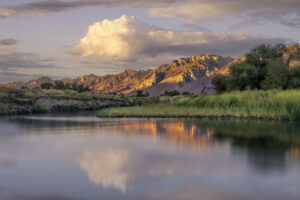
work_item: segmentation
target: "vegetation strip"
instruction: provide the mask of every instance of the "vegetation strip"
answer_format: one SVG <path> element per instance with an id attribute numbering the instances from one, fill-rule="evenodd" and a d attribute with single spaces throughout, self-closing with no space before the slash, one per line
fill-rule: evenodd
<path id="1" fill-rule="evenodd" d="M 168 101 L 164 99 L 161 103 L 147 104 L 139 106 L 128 107 L 110 108 L 101 110 L 97 113 L 99 117 L 190 117 L 229 118 L 270 119 L 277 120 L 300 120 L 300 90 L 280 90 L 258 91 L 254 91 L 239 91 L 227 93 L 224 93 L 220 95 L 185 96 L 174 97 L 170 97 Z"/>

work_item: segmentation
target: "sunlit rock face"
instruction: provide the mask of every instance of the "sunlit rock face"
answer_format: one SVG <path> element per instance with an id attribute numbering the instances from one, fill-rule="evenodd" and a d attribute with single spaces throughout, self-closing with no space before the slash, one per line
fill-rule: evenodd
<path id="1" fill-rule="evenodd" d="M 195 94 L 214 94 L 214 88 L 211 83 L 212 78 L 218 74 L 223 75 L 228 75 L 230 67 L 234 64 L 245 61 L 245 56 L 237 58 L 233 58 L 226 56 L 222 56 L 207 54 L 200 54 L 200 55 L 184 58 L 180 58 L 171 62 L 172 63 L 162 65 L 152 70 L 142 70 L 138 71 L 134 70 L 126 70 L 120 73 L 112 75 L 99 76 L 91 74 L 78 77 L 74 79 L 67 79 L 61 80 L 66 84 L 82 84 L 89 87 L 93 91 L 101 93 L 116 93 L 128 95 L 135 95 L 137 90 L 142 90 L 149 93 L 152 96 L 158 96 L 162 94 L 166 91 L 177 90 L 180 92 L 187 92 Z M 300 44 L 296 45 L 287 45 L 283 53 L 283 57 L 287 62 L 290 68 L 300 66 Z M 53 83 L 54 81 L 46 77 L 41 78 L 24 83 L 20 82 L 8 83 L 5 86 L 16 88 L 26 87 L 31 88 L 39 87 L 42 83 L 49 82 Z"/>
<path id="2" fill-rule="evenodd" d="M 143 90 L 153 96 L 162 95 L 165 91 L 176 90 L 183 92 L 188 92 L 196 94 L 208 93 L 209 94 L 214 93 L 213 87 L 211 84 L 211 79 L 215 76 L 217 72 L 229 63 L 235 60 L 232 57 L 203 54 L 187 58 L 182 58 L 173 61 L 169 64 L 163 65 L 153 70 L 142 70 L 138 71 L 132 70 L 125 70 L 125 71 L 115 75 L 98 76 L 90 75 L 91 77 L 81 77 L 71 80 L 66 80 L 67 83 L 71 84 L 75 82 L 87 85 L 94 90 L 98 92 L 109 93 L 120 93 L 128 95 L 134 95 L 137 90 Z"/>
<path id="3" fill-rule="evenodd" d="M 234 62 L 235 59 L 227 56 L 222 56 L 206 54 L 200 54 L 200 55 L 187 58 L 181 58 L 173 61 L 169 64 L 162 65 L 152 70 L 142 70 L 138 71 L 134 70 L 126 70 L 120 73 L 112 75 L 98 76 L 92 74 L 78 77 L 74 79 L 67 79 L 61 80 L 66 84 L 73 85 L 75 82 L 77 85 L 82 84 L 89 87 L 92 91 L 103 93 L 116 93 L 128 95 L 135 95 L 137 90 L 142 90 L 149 93 L 152 96 L 157 96 L 162 94 L 166 91 L 177 90 L 180 92 L 189 92 L 195 94 L 210 94 L 214 93 L 214 89 L 211 83 L 211 79 L 223 68 Z M 53 83 L 54 81 L 48 78 L 42 78 L 25 83 L 10 83 L 6 86 L 21 88 L 23 86 L 30 88 L 38 87 L 45 82 L 49 82 Z"/>

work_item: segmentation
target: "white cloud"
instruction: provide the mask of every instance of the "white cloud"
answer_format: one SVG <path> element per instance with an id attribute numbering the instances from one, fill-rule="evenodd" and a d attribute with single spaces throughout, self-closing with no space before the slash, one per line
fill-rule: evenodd
<path id="1" fill-rule="evenodd" d="M 118 63 L 120 64 L 136 62 L 142 62 L 143 60 L 150 59 L 154 60 L 158 57 L 179 56 L 188 56 L 203 53 L 207 53 L 222 54 L 234 56 L 242 54 L 254 47 L 262 43 L 270 43 L 272 44 L 284 41 L 282 38 L 273 38 L 269 39 L 262 36 L 253 36 L 249 33 L 241 34 L 225 34 L 213 32 L 183 32 L 168 30 L 155 26 L 151 26 L 136 19 L 132 16 L 123 15 L 122 17 L 114 20 L 105 20 L 95 23 L 89 27 L 88 32 L 70 52 L 77 55 L 80 55 L 82 59 L 89 59 L 98 60 L 102 62 Z"/>

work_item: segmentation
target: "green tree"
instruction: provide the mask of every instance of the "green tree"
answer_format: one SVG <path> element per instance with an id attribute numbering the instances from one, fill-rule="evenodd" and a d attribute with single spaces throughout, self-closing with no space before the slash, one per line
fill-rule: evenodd
<path id="1" fill-rule="evenodd" d="M 65 89 L 65 85 L 64 82 L 60 81 L 55 81 L 55 85 L 54 88 L 58 90 L 64 90 Z"/>
<path id="2" fill-rule="evenodd" d="M 290 76 L 289 74 L 288 88 L 291 89 L 296 88 L 300 88 L 300 66 L 298 67 L 296 67 L 290 70 L 289 72 Z"/>
<path id="3" fill-rule="evenodd" d="M 77 83 L 75 82 L 74 81 L 71 85 L 71 89 L 78 91 L 77 90 Z"/>
<path id="4" fill-rule="evenodd" d="M 227 76 L 222 75 L 218 75 L 216 76 L 212 79 L 212 83 L 217 93 L 220 94 L 226 91 L 227 87 Z"/>
<path id="5" fill-rule="evenodd" d="M 251 89 L 259 88 L 260 86 L 259 73 L 258 69 L 254 66 L 246 63 L 239 63 L 241 64 L 236 64 L 230 67 L 230 74 L 227 81 L 229 91 L 230 90 L 244 90 L 248 88 Z"/>
<path id="6" fill-rule="evenodd" d="M 165 91 L 164 96 L 176 96 L 180 95 L 180 92 L 176 90 L 171 90 L 173 91 Z"/>
<path id="7" fill-rule="evenodd" d="M 137 90 L 136 93 L 136 97 L 142 97 L 143 95 L 143 91 L 141 90 Z"/>
<path id="8" fill-rule="evenodd" d="M 40 87 L 42 88 L 40 89 L 49 89 L 53 88 L 53 87 L 52 83 L 48 82 L 44 83 L 42 83 Z"/>
<path id="9" fill-rule="evenodd" d="M 137 90 L 136 93 L 137 91 L 136 96 L 137 97 L 147 97 L 151 94 L 147 93 L 149 92 L 143 93 L 143 90 Z"/>
<path id="10" fill-rule="evenodd" d="M 85 88 L 83 84 L 81 84 L 77 86 L 77 92 L 81 92 L 80 93 L 85 91 Z"/>
<path id="11" fill-rule="evenodd" d="M 287 64 L 281 59 L 283 58 L 276 58 L 278 59 L 274 59 L 270 60 L 267 66 L 267 72 L 265 76 L 265 80 L 262 81 L 261 86 L 262 89 L 285 89 L 288 87 L 289 77 L 289 70 Z"/>
<path id="12" fill-rule="evenodd" d="M 283 49 L 285 48 L 283 44 L 279 44 L 275 46 L 267 45 L 263 44 L 253 49 L 248 53 L 246 55 L 246 63 L 259 67 L 263 67 L 267 65 L 269 59 L 274 59 L 282 56 Z"/>

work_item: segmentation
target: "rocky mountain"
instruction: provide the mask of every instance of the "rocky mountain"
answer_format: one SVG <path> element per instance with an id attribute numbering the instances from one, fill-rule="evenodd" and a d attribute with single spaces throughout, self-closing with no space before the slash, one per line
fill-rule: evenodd
<path id="1" fill-rule="evenodd" d="M 138 71 L 134 70 L 126 70 L 118 74 L 99 76 L 91 74 L 78 77 L 74 79 L 66 79 L 60 80 L 66 84 L 72 85 L 75 84 L 79 85 L 82 84 L 95 92 L 104 93 L 116 93 L 128 95 L 134 95 L 138 89 L 148 93 L 152 96 L 157 96 L 162 94 L 166 91 L 177 90 L 180 92 L 189 92 L 195 94 L 210 94 L 214 93 L 214 89 L 211 83 L 212 78 L 217 74 L 225 75 L 229 73 L 230 65 L 241 62 L 245 60 L 245 57 L 233 58 L 226 56 L 222 56 L 207 54 L 199 54 L 201 55 L 185 58 L 181 58 L 173 61 L 169 64 L 162 65 L 152 70 L 142 70 Z M 286 60 L 290 68 L 297 66 L 300 66 L 300 44 L 294 45 L 287 45 L 284 50 L 283 55 L 284 60 Z M 40 87 L 41 83 L 55 83 L 55 81 L 46 77 L 41 77 L 41 78 L 24 83 L 25 82 L 14 82 L 5 84 L 6 87 L 19 88 L 25 87 L 30 88 Z"/>
<path id="2" fill-rule="evenodd" d="M 210 94 L 214 92 L 213 86 L 211 84 L 211 80 L 222 68 L 230 66 L 236 59 L 226 56 L 222 56 L 206 54 L 200 54 L 200 55 L 187 58 L 180 58 L 171 62 L 172 63 L 160 66 L 152 70 L 142 70 L 138 71 L 132 70 L 126 70 L 120 73 L 112 75 L 98 76 L 92 74 L 78 77 L 74 79 L 68 79 L 60 80 L 67 84 L 71 85 L 76 83 L 77 85 L 82 84 L 89 87 L 92 90 L 96 92 L 107 93 L 119 93 L 127 95 L 131 95 L 135 94 L 137 90 L 142 90 L 149 93 L 152 96 L 156 96 L 162 94 L 166 91 L 177 90 L 181 92 L 188 92 L 196 94 L 204 94 L 202 93 Z M 42 77 L 25 83 L 19 82 L 8 83 L 4 86 L 18 88 L 24 87 L 31 88 L 39 87 L 43 83 L 49 82 L 54 84 L 54 80 L 46 77 Z"/>
<path id="3" fill-rule="evenodd" d="M 54 82 L 55 81 L 48 77 L 40 77 L 40 78 L 26 82 L 19 82 L 21 81 L 15 82 L 10 82 L 3 84 L 2 85 L 9 88 L 16 88 L 18 89 L 24 87 L 31 88 L 40 87 L 41 84 L 46 83 L 51 83 L 53 84 Z"/>
<path id="4" fill-rule="evenodd" d="M 104 93 L 116 93 L 128 95 L 134 95 L 138 89 L 148 93 L 152 96 L 157 96 L 162 94 L 166 91 L 177 90 L 180 92 L 189 92 L 195 94 L 210 94 L 214 93 L 214 89 L 211 83 L 213 77 L 218 74 L 227 75 L 232 64 L 243 62 L 246 57 L 233 58 L 226 56 L 222 56 L 207 54 L 200 54 L 200 55 L 187 58 L 181 58 L 173 61 L 169 64 L 162 65 L 152 70 L 142 70 L 138 71 L 134 70 L 126 70 L 118 74 L 99 76 L 91 74 L 78 77 L 74 79 L 66 79 L 60 80 L 66 84 L 72 85 L 75 84 L 79 85 L 82 84 L 95 92 Z M 283 54 L 283 59 L 286 60 L 290 68 L 297 66 L 300 66 L 300 44 L 286 45 Z M 41 78 L 27 82 L 15 82 L 3 84 L 5 87 L 18 88 L 26 87 L 31 88 L 39 87 L 43 83 L 55 83 L 55 81 L 46 77 L 41 77 Z"/>

